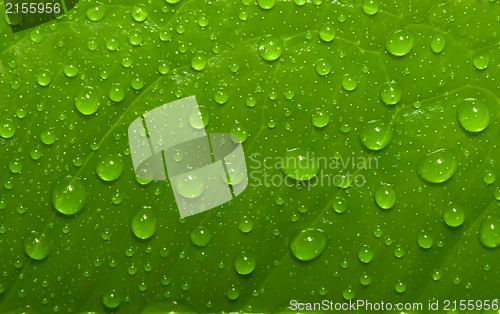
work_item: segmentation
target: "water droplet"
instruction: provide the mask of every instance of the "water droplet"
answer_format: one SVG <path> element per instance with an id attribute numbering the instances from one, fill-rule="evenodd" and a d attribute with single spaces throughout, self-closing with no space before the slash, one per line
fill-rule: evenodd
<path id="1" fill-rule="evenodd" d="M 101 20 L 105 17 L 107 10 L 105 6 L 103 5 L 97 5 L 97 6 L 89 8 L 86 12 L 86 16 L 88 19 L 89 20 L 93 22 L 97 22 Z"/>
<path id="2" fill-rule="evenodd" d="M 136 90 L 139 90 L 143 88 L 144 86 L 144 80 L 139 76 L 137 76 L 131 80 L 131 87 Z"/>
<path id="3" fill-rule="evenodd" d="M 385 42 L 385 46 L 388 52 L 395 56 L 403 56 L 409 53 L 412 49 L 414 45 L 414 40 L 413 36 L 409 31 L 405 30 L 401 30 L 393 33 L 389 35 Z"/>
<path id="4" fill-rule="evenodd" d="M 33 259 L 38 260 L 42 260 L 46 258 L 49 254 L 49 244 L 48 239 L 44 236 L 46 235 L 33 231 L 24 236 L 23 244 L 24 250 L 27 255 Z"/>
<path id="5" fill-rule="evenodd" d="M 129 37 L 129 41 L 131 45 L 136 46 L 138 46 L 142 44 L 143 38 L 142 34 L 138 31 L 133 31 L 135 32 L 130 33 Z"/>
<path id="6" fill-rule="evenodd" d="M 366 245 L 362 245 L 364 246 L 360 248 L 358 252 L 358 257 L 361 262 L 365 263 L 369 263 L 373 260 L 374 254 L 374 253 L 370 246 Z"/>
<path id="7" fill-rule="evenodd" d="M 193 69 L 197 71 L 201 71 L 204 70 L 208 63 L 208 59 L 204 52 L 198 52 L 194 54 L 191 60 L 191 65 Z"/>
<path id="8" fill-rule="evenodd" d="M 86 202 L 87 197 L 87 193 L 84 181 L 79 178 L 71 176 L 66 176 L 57 180 L 53 186 L 51 195 L 53 207 L 61 213 L 67 215 L 73 215 L 79 213 L 83 208 Z"/>
<path id="9" fill-rule="evenodd" d="M 432 37 L 431 44 L 431 50 L 435 53 L 440 53 L 444 50 L 446 41 L 445 40 L 445 36 L 440 34 Z"/>
<path id="10" fill-rule="evenodd" d="M 496 181 L 496 177 L 495 173 L 491 171 L 487 171 L 484 175 L 483 177 L 483 181 L 488 185 L 492 184 Z"/>
<path id="11" fill-rule="evenodd" d="M 168 63 L 160 61 L 158 65 L 158 72 L 163 75 L 165 75 L 169 73 L 170 69 L 170 65 Z"/>
<path id="12" fill-rule="evenodd" d="M 434 240 L 432 236 L 428 233 L 424 231 L 421 231 L 417 236 L 417 242 L 420 247 L 424 249 L 428 249 L 432 247 L 434 243 Z"/>
<path id="13" fill-rule="evenodd" d="M 100 159 L 96 165 L 96 172 L 100 179 L 107 181 L 113 181 L 119 178 L 123 172 L 125 164 L 123 157 L 119 154 L 115 154 L 113 155 L 108 155 Z"/>
<path id="14" fill-rule="evenodd" d="M 109 97 L 112 101 L 117 102 L 121 102 L 125 97 L 125 90 L 121 85 L 120 83 L 113 83 L 109 91 Z"/>
<path id="15" fill-rule="evenodd" d="M 324 251 L 327 246 L 328 242 L 328 238 L 322 230 L 312 228 L 299 231 L 290 242 L 289 245 L 290 250 L 294 257 L 302 261 L 308 261 L 312 260 L 316 258 Z"/>
<path id="16" fill-rule="evenodd" d="M 396 201 L 396 194 L 395 190 L 391 186 L 387 184 L 382 185 L 376 189 L 375 194 L 375 200 L 378 206 L 383 209 L 389 209 L 393 207 L 395 205 Z"/>
<path id="17" fill-rule="evenodd" d="M 209 24 L 209 20 L 207 16 L 208 15 L 202 14 L 198 17 L 198 18 L 197 22 L 199 26 L 203 28 L 204 27 L 205 27 Z"/>
<path id="18" fill-rule="evenodd" d="M 311 114 L 311 121 L 315 127 L 322 128 L 328 125 L 330 121 L 330 115 L 327 111 L 322 109 L 318 109 Z"/>
<path id="19" fill-rule="evenodd" d="M 188 174 L 184 175 L 180 175 L 176 177 L 174 186 L 177 192 L 182 196 L 186 198 L 190 198 L 190 199 L 199 197 L 204 192 L 205 188 L 205 182 L 203 178 L 199 177 L 194 174 Z"/>
<path id="20" fill-rule="evenodd" d="M 319 35 L 320 39 L 326 42 L 329 42 L 335 39 L 336 35 L 336 29 L 335 29 L 333 24 L 329 23 L 326 23 L 322 25 L 319 30 Z"/>
<path id="21" fill-rule="evenodd" d="M 236 271 L 237 272 L 242 275 L 247 275 L 253 272 L 255 268 L 256 264 L 256 258 L 251 254 L 246 252 L 242 252 L 235 258 L 234 263 L 234 267 Z"/>
<path id="22" fill-rule="evenodd" d="M 76 66 L 72 64 L 70 64 L 65 66 L 63 71 L 66 76 L 71 78 L 72 77 L 76 76 L 79 72 L 79 68 Z"/>
<path id="23" fill-rule="evenodd" d="M 282 42 L 280 38 L 276 36 L 267 36 L 262 38 L 258 46 L 258 51 L 260 56 L 265 60 L 269 61 L 273 61 L 277 59 L 281 56 L 283 48 Z"/>
<path id="24" fill-rule="evenodd" d="M 479 239 L 482 245 L 488 248 L 496 248 L 500 246 L 500 219 L 495 216 L 487 216 L 482 222 L 479 231 Z"/>
<path id="25" fill-rule="evenodd" d="M 47 70 L 42 70 L 36 75 L 36 79 L 39 85 L 43 87 L 44 87 L 48 86 L 51 82 L 52 81 L 52 77 L 49 71 Z"/>
<path id="26" fill-rule="evenodd" d="M 212 232 L 207 227 L 203 226 L 199 226 L 192 230 L 190 234 L 190 238 L 193 244 L 199 247 L 204 247 L 208 245 L 211 242 L 212 238 Z"/>
<path id="27" fill-rule="evenodd" d="M 140 22 L 142 22 L 146 20 L 148 16 L 148 14 L 144 8 L 137 6 L 135 6 L 132 11 L 132 17 L 135 21 Z"/>
<path id="28" fill-rule="evenodd" d="M 380 119 L 378 120 L 373 120 L 369 121 L 363 125 L 358 134 L 360 140 L 363 145 L 367 148 L 371 150 L 380 150 L 388 146 L 391 142 L 393 138 L 394 134 L 394 130 L 391 123 Z"/>
<path id="29" fill-rule="evenodd" d="M 210 116 L 206 108 L 204 107 L 199 107 L 199 111 L 197 110 L 193 111 L 189 117 L 189 122 L 191 126 L 192 127 L 196 129 L 202 129 L 204 128 L 209 124 L 210 120 Z"/>
<path id="30" fill-rule="evenodd" d="M 38 43 L 42 42 L 45 38 L 45 33 L 41 31 L 43 30 L 37 29 L 35 29 L 30 32 L 30 38 L 34 43 Z"/>
<path id="31" fill-rule="evenodd" d="M 350 285 L 343 290 L 342 295 L 345 300 L 351 300 L 355 298 L 356 294 L 355 290 Z"/>
<path id="32" fill-rule="evenodd" d="M 240 291 L 239 290 L 236 286 L 233 285 L 229 287 L 226 292 L 226 295 L 229 300 L 234 300 L 238 299 L 240 295 Z"/>
<path id="33" fill-rule="evenodd" d="M 244 218 L 239 224 L 239 230 L 244 233 L 248 233 L 251 231 L 252 231 L 254 224 L 253 220 L 249 218 Z"/>
<path id="34" fill-rule="evenodd" d="M 331 70 L 331 65 L 328 61 L 324 59 L 319 59 L 315 66 L 316 73 L 321 76 L 326 76 Z"/>
<path id="35" fill-rule="evenodd" d="M 119 47 L 119 41 L 117 39 L 113 38 L 108 38 L 110 39 L 106 40 L 106 48 L 111 51 L 116 51 Z"/>
<path id="36" fill-rule="evenodd" d="M 276 0 L 257 0 L 257 2 L 260 8 L 267 10 L 268 10 L 274 7 L 276 2 Z"/>
<path id="37" fill-rule="evenodd" d="M 421 178 L 426 181 L 430 183 L 441 183 L 446 181 L 450 179 L 455 173 L 458 167 L 458 163 L 454 154 L 450 150 L 442 149 L 437 151 L 436 151 L 429 154 L 423 158 L 418 162 L 418 173 Z"/>
<path id="38" fill-rule="evenodd" d="M 379 9 L 380 4 L 379 4 L 378 0 L 364 0 L 362 6 L 363 12 L 369 15 L 373 15 L 377 13 Z"/>
<path id="39" fill-rule="evenodd" d="M 75 101 L 75 106 L 77 110 L 81 113 L 85 115 L 90 115 L 94 113 L 98 110 L 99 104 L 99 96 L 96 90 L 92 87 L 86 86 L 78 90 L 80 91 L 76 94 Z"/>
<path id="40" fill-rule="evenodd" d="M 367 286 L 371 284 L 371 277 L 366 273 L 362 273 L 359 280 L 361 285 Z"/>
<path id="41" fill-rule="evenodd" d="M 15 135 L 17 127 L 17 125 L 13 120 L 9 119 L 4 119 L 0 125 L 0 136 L 6 139 L 13 137 Z"/>
<path id="42" fill-rule="evenodd" d="M 142 239 L 147 239 L 152 237 L 156 233 L 157 225 L 156 218 L 152 209 L 150 206 L 142 206 L 134 215 L 131 221 L 131 227 L 134 234 L 137 238 Z"/>
<path id="43" fill-rule="evenodd" d="M 358 84 L 358 82 L 355 77 L 349 74 L 346 74 L 342 79 L 342 87 L 347 91 L 352 91 L 356 89 Z"/>
<path id="44" fill-rule="evenodd" d="M 224 104 L 228 101 L 229 97 L 229 94 L 224 90 L 218 90 L 214 95 L 214 100 L 219 104 Z"/>
<path id="45" fill-rule="evenodd" d="M 405 251 L 400 245 L 396 245 L 398 246 L 394 247 L 393 253 L 395 257 L 400 258 L 404 257 Z"/>
<path id="46" fill-rule="evenodd" d="M 398 83 L 394 82 L 388 82 L 382 85 L 380 91 L 380 97 L 383 102 L 388 105 L 394 105 L 400 102 L 400 101 L 402 97 L 402 91 Z"/>
<path id="47" fill-rule="evenodd" d="M 460 103 L 457 110 L 457 114 L 460 125 L 466 130 L 470 132 L 480 132 L 487 128 L 489 124 L 490 120 L 490 112 L 487 105 L 484 101 L 476 99 L 468 99 Z"/>
<path id="48" fill-rule="evenodd" d="M 291 150 L 287 151 L 283 159 L 283 163 L 282 168 L 285 174 L 290 177 L 296 180 L 309 180 L 316 176 L 319 170 L 318 165 L 317 159 L 314 152 L 310 150 L 303 148 L 298 148 Z"/>
<path id="49" fill-rule="evenodd" d="M 47 129 L 42 132 L 41 131 L 40 137 L 41 141 L 45 144 L 48 145 L 52 145 L 57 140 L 56 135 L 53 129 L 51 128 L 47 128 Z"/>
<path id="50" fill-rule="evenodd" d="M 254 107 L 256 104 L 256 100 L 254 96 L 252 95 L 248 95 L 245 100 L 246 105 L 249 107 Z"/>
<path id="51" fill-rule="evenodd" d="M 462 207 L 457 204 L 452 202 L 453 203 L 448 204 L 443 211 L 443 219 L 446 224 L 447 225 L 451 227 L 457 227 L 463 224 L 463 223 L 465 219 L 465 212 Z"/>
<path id="52" fill-rule="evenodd" d="M 118 294 L 116 290 L 110 290 L 108 291 L 102 295 L 102 302 L 106 307 L 110 309 L 114 309 L 116 308 L 120 305 L 121 301 L 121 299 Z"/>
<path id="53" fill-rule="evenodd" d="M 335 198 L 335 199 L 332 203 L 332 209 L 336 212 L 340 214 L 344 213 L 347 211 L 348 207 L 347 201 L 343 197 L 339 196 Z"/>
<path id="54" fill-rule="evenodd" d="M 398 280 L 395 285 L 395 291 L 399 293 L 404 293 L 406 290 L 406 283 L 402 282 L 404 281 Z"/>
<path id="55" fill-rule="evenodd" d="M 473 64 L 476 69 L 483 70 L 487 68 L 489 64 L 489 57 L 481 54 L 477 54 L 473 56 Z"/>

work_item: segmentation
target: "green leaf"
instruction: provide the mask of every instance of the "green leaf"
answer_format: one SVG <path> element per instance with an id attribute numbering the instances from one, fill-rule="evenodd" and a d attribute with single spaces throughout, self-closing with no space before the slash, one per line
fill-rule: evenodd
<path id="1" fill-rule="evenodd" d="M 5 21 L 0 22 L 0 154 L 2 186 L 0 193 L 0 312 L 202 312 L 286 312 L 292 301 L 305 302 L 364 300 L 371 302 L 422 302 L 425 313 L 430 300 L 439 300 L 441 311 L 445 300 L 497 300 L 500 275 L 498 231 L 500 187 L 494 176 L 498 173 L 500 101 L 498 38 L 500 8 L 497 1 L 347 1 L 214 1 L 123 1 L 119 3 L 84 1 L 60 18 L 29 30 L 13 33 Z M 127 127 L 144 113 L 163 104 L 195 94 L 210 133 L 237 133 L 243 140 L 249 178 L 248 188 L 231 202 L 194 216 L 180 219 L 170 182 L 137 180 L 131 163 Z M 318 162 L 302 168 L 297 160 Z M 447 215 L 455 228 L 444 223 L 443 214 Z M 149 223 L 139 220 L 146 213 Z"/>

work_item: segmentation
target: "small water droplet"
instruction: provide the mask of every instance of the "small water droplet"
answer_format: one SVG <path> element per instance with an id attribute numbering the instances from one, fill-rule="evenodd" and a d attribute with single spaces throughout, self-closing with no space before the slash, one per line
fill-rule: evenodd
<path id="1" fill-rule="evenodd" d="M 157 226 L 156 218 L 152 209 L 150 206 L 142 206 L 134 215 L 131 221 L 131 225 L 132 231 L 137 238 L 142 239 L 148 239 L 152 237 L 156 232 Z"/>
<path id="2" fill-rule="evenodd" d="M 342 87 L 347 91 L 352 91 L 356 89 L 358 84 L 358 82 L 355 77 L 349 74 L 346 74 L 342 79 Z"/>
<path id="3" fill-rule="evenodd" d="M 276 0 L 257 0 L 257 2 L 260 8 L 267 10 L 268 10 L 274 7 L 276 3 Z"/>
<path id="4" fill-rule="evenodd" d="M 44 87 L 48 86 L 51 82 L 52 81 L 52 77 L 49 71 L 47 70 L 43 70 L 39 72 L 38 72 L 36 76 L 37 83 L 41 86 Z"/>
<path id="5" fill-rule="evenodd" d="M 117 102 L 121 102 L 125 97 L 125 90 L 121 85 L 120 83 L 113 83 L 110 88 L 109 93 L 109 97 L 112 101 Z"/>
<path id="6" fill-rule="evenodd" d="M 86 10 L 86 16 L 90 21 L 95 22 L 101 21 L 105 16 L 107 12 L 106 6 L 102 5 L 98 5 L 90 8 Z"/>
<path id="7" fill-rule="evenodd" d="M 434 243 L 434 239 L 433 238 L 428 232 L 422 231 L 417 235 L 417 242 L 420 247 L 424 249 L 428 249 L 432 247 Z"/>
<path id="8" fill-rule="evenodd" d="M 393 81 L 392 82 L 388 82 L 382 85 L 379 94 L 382 101 L 387 105 L 394 105 L 400 102 L 400 101 L 402 97 L 402 91 L 398 83 L 397 83 Z"/>
<path id="9" fill-rule="evenodd" d="M 134 20 L 138 22 L 142 22 L 146 20 L 148 16 L 148 14 L 145 9 L 139 6 L 134 6 L 134 7 L 132 10 L 132 17 Z"/>
<path id="10" fill-rule="evenodd" d="M 121 299 L 116 290 L 113 289 L 108 291 L 102 295 L 102 302 L 106 307 L 110 309 L 114 309 L 118 307 L 120 305 L 121 301 Z"/>
<path id="11" fill-rule="evenodd" d="M 435 53 L 440 53 L 444 50 L 446 41 L 445 40 L 445 36 L 440 34 L 432 37 L 431 42 L 431 50 Z"/>
<path id="12" fill-rule="evenodd" d="M 391 186 L 387 184 L 383 184 L 376 189 L 375 194 L 375 200 L 378 206 L 383 209 L 389 209 L 393 207 L 396 203 L 396 193 L 392 186 Z"/>
<path id="13" fill-rule="evenodd" d="M 500 219 L 496 216 L 487 216 L 482 222 L 480 226 L 479 233 L 479 237 L 480 243 L 484 246 L 488 248 L 498 248 L 500 245 Z"/>
<path id="14" fill-rule="evenodd" d="M 211 242 L 212 238 L 212 232 L 207 227 L 203 226 L 199 226 L 192 230 L 190 234 L 190 238 L 193 244 L 199 247 L 204 247 L 208 245 Z"/>
<path id="15" fill-rule="evenodd" d="M 479 70 L 483 70 L 487 68 L 489 64 L 489 57 L 485 55 L 479 54 L 477 54 L 473 56 L 473 64 L 475 68 Z"/>

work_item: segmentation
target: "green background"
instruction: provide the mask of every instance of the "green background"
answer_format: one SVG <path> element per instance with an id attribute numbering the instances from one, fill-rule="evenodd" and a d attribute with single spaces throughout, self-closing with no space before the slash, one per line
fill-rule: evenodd
<path id="1" fill-rule="evenodd" d="M 15 34 L 5 20 L 0 21 L 0 132 L 16 134 L 0 137 L 0 312 L 99 312 L 148 313 L 174 311 L 219 312 L 223 311 L 270 312 L 286 310 L 291 299 L 314 303 L 324 299 L 340 302 L 351 297 L 372 302 L 427 302 L 431 300 L 481 300 L 498 298 L 500 283 L 499 250 L 482 246 L 477 235 L 485 217 L 499 217 L 500 182 L 485 183 L 485 175 L 498 173 L 500 72 L 499 54 L 500 7 L 497 1 L 380 1 L 376 15 L 366 14 L 360 1 L 225 1 L 123 1 L 106 2 L 81 1 L 71 12 L 50 22 Z M 325 157 L 378 157 L 379 168 L 359 171 L 367 180 L 362 187 L 319 186 L 315 188 L 251 185 L 236 199 L 210 211 L 180 220 L 169 182 L 137 182 L 128 149 L 127 126 L 143 113 L 168 102 L 195 94 L 208 122 L 207 132 L 235 132 L 244 137 L 244 153 L 283 158 L 288 150 L 300 148 Z M 56 180 L 67 175 L 82 178 L 88 195 L 83 210 L 75 216 L 64 215 L 55 210 L 50 197 Z M 441 184 L 426 184 L 417 173 L 417 163 L 429 153 L 442 148 L 452 151 L 459 165 L 453 178 Z M 311 261 L 298 261 L 291 253 L 288 245 L 298 231 L 310 228 L 321 229 L 329 241 L 321 256 Z M 488 128 L 477 134 L 464 131 L 457 119 L 457 106 L 467 98 L 483 99 L 492 115 Z M 393 124 L 394 136 L 388 147 L 375 152 L 363 147 L 358 136 L 365 122 L 381 118 Z M 152 206 L 158 230 L 151 239 L 139 240 L 131 231 L 131 218 L 144 205 Z M 51 253 L 41 261 L 30 259 L 23 248 L 23 238 L 33 230 L 46 235 Z M 385 39 L 398 29 L 411 33 L 415 41 L 411 53 L 398 58 L 387 52 Z M 86 116 L 75 110 L 75 97 L 85 85 L 93 87 L 100 101 L 97 113 Z M 106 157 L 122 160 L 125 166 L 118 179 L 107 183 L 96 175 L 96 165 Z M 283 46 L 280 58 L 269 62 L 259 55 L 259 42 L 267 35 L 279 37 Z M 393 185 L 398 203 L 389 210 L 380 209 L 374 201 L 375 190 L 383 183 Z M 455 229 L 444 224 L 441 213 L 452 200 L 464 208 L 465 222 Z M 382 84 L 395 80 L 402 90 L 401 102 L 391 106 L 384 104 L 379 94 Z M 243 250 L 256 257 L 256 268 L 249 276 L 236 273 L 232 262 Z M 214 236 L 206 247 L 193 246 L 189 233 L 198 226 L 206 226 Z M 314 127 L 310 116 L 318 109 L 331 117 L 327 127 Z M 335 39 L 326 43 L 319 37 L 319 28 L 327 23 L 336 31 Z M 421 249 L 415 239 L 422 230 L 435 240 L 431 249 Z M 368 265 L 358 260 L 358 251 L 366 244 L 373 250 L 374 258 Z M 121 302 L 114 311 L 105 307 L 102 299 L 112 290 Z M 201 71 L 194 70 L 190 61 L 201 51 L 209 64 Z M 434 36 L 443 36 L 446 43 L 443 51 L 435 54 L 429 45 Z M 346 91 L 340 82 L 346 73 L 358 80 L 357 89 Z M 331 209 L 337 196 L 344 197 L 348 208 L 342 215 Z M 327 76 L 317 75 L 315 67 L 321 58 L 332 66 Z M 122 101 L 111 101 L 109 91 L 117 86 L 126 93 Z M 480 70 L 473 65 L 474 58 L 489 58 L 488 67 Z M 247 234 L 239 230 L 240 222 L 253 220 L 253 229 Z M 261 174 L 285 176 L 281 169 L 259 169 Z M 89 21 L 97 5 L 104 14 L 99 21 Z M 240 292 L 237 300 L 229 300 L 226 292 L 232 287 Z M 71 78 L 63 72 L 70 64 L 79 73 Z M 145 85 L 136 91 L 130 84 L 139 77 Z M 48 133 L 55 135 L 56 141 L 48 146 L 43 139 Z M 47 86 L 40 86 L 37 76 L 51 77 Z M 360 285 L 360 277 L 367 273 L 372 284 Z M 223 105 L 215 100 L 221 93 L 229 98 Z M 247 96 L 255 97 L 255 107 L 246 106 Z M 400 282 L 407 287 L 402 294 L 395 289 Z M 393 252 L 399 247 L 405 251 L 400 259 Z M 326 174 L 336 175 L 337 169 L 322 169 Z"/>

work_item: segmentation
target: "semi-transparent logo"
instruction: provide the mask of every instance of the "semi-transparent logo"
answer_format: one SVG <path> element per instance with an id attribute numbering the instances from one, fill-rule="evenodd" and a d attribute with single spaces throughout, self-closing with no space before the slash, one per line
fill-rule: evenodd
<path id="1" fill-rule="evenodd" d="M 178 208 L 181 217 L 185 217 L 205 211 L 220 205 L 228 201 L 242 193 L 248 184 L 246 164 L 242 145 L 234 135 L 226 133 L 206 133 L 198 105 L 195 97 L 191 96 L 168 103 L 147 112 L 132 122 L 128 130 L 131 155 L 135 172 L 138 177 L 147 180 L 170 180 Z"/>

